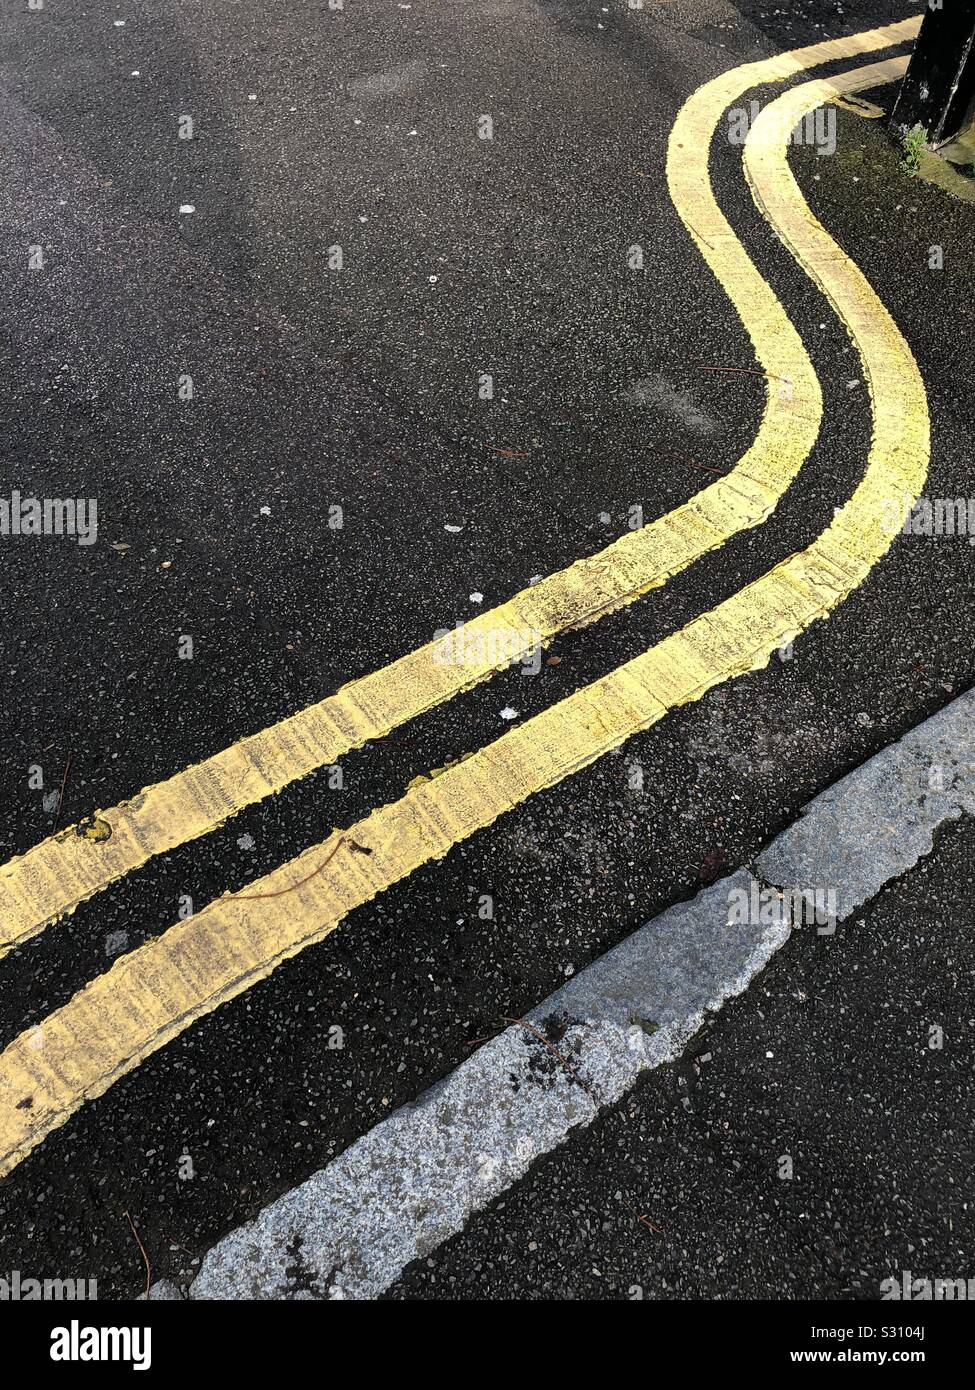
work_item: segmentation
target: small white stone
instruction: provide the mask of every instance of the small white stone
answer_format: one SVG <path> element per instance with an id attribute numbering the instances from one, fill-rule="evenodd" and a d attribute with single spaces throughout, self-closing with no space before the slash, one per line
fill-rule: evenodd
<path id="1" fill-rule="evenodd" d="M 509 721 L 516 718 L 518 715 L 518 711 L 511 707 L 507 707 L 500 712 L 500 717 L 502 720 Z"/>
<path id="2" fill-rule="evenodd" d="M 180 215 L 184 215 L 193 214 L 195 211 L 195 205 L 185 204 L 179 207 Z"/>
<path id="3" fill-rule="evenodd" d="M 483 600 L 484 596 L 480 591 L 470 593 L 469 598 L 472 603 L 480 604 Z"/>

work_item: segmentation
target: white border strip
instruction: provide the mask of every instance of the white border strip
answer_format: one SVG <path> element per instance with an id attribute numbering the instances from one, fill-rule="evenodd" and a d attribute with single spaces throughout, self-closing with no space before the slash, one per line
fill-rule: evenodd
<path id="1" fill-rule="evenodd" d="M 728 926 L 729 891 L 755 882 L 744 870 L 657 917 L 545 1001 L 528 1019 L 492 1039 L 413 1105 L 398 1110 L 311 1178 L 267 1207 L 256 1220 L 229 1234 L 210 1251 L 189 1291 L 193 1299 L 373 1298 L 383 1292 L 413 1260 L 426 1256 L 520 1178 L 537 1158 L 563 1143 L 574 1128 L 590 1124 L 600 1105 L 611 1105 L 631 1087 L 642 1072 L 677 1057 L 709 1013 L 742 991 L 788 937 L 788 926 Z M 552 1019 L 560 1020 L 550 1047 L 538 1036 Z M 151 1298 L 180 1296 L 172 1285 L 156 1285 Z"/>

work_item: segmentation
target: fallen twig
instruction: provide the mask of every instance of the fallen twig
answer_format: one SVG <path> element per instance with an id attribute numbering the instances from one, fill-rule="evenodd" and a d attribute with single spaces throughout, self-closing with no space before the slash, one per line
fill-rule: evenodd
<path id="1" fill-rule="evenodd" d="M 152 1274 L 150 1261 L 144 1245 L 138 1233 L 134 1223 L 127 1209 L 123 1214 L 128 1221 L 133 1234 L 143 1258 L 146 1268 L 146 1281 L 145 1296 L 147 1297 L 151 1286 Z"/>
<path id="2" fill-rule="evenodd" d="M 785 380 L 776 374 L 759 369 L 748 367 L 713 365 L 696 362 L 695 366 L 702 370 L 725 373 L 737 373 L 752 374 L 779 381 Z"/>
<path id="3" fill-rule="evenodd" d="M 727 471 L 702 464 L 693 458 L 677 453 L 665 453 L 663 457 L 669 457 L 681 460 L 700 470 L 719 476 L 727 476 Z"/>
<path id="4" fill-rule="evenodd" d="M 656 1235 L 661 1236 L 664 1234 L 663 1230 L 654 1223 L 650 1218 L 645 1215 L 640 1213 L 634 1206 L 630 1208 L 638 1222 L 644 1225 Z"/>
<path id="5" fill-rule="evenodd" d="M 53 828 L 56 830 L 60 817 L 62 806 L 65 787 L 74 756 L 73 750 L 70 749 L 66 762 L 59 793 Z"/>
<path id="6" fill-rule="evenodd" d="M 193 1252 L 180 1242 L 165 1233 L 162 1233 L 165 1240 L 172 1246 L 180 1250 L 192 1259 L 196 1258 Z"/>
<path id="7" fill-rule="evenodd" d="M 346 835 L 340 835 L 338 840 L 322 863 L 299 881 L 284 888 L 267 893 L 247 893 L 239 892 L 233 895 L 234 900 L 253 900 L 277 898 L 299 888 L 323 872 L 347 839 Z M 351 841 L 350 842 L 359 852 L 372 853 Z"/>
<path id="8" fill-rule="evenodd" d="M 510 1025 L 520 1025 L 531 1033 L 547 1048 L 573 1078 L 589 1095 L 598 1110 L 602 1103 L 594 1091 L 568 1059 L 563 1056 L 549 1039 L 538 1029 L 533 1025 L 525 1020 L 505 1017 L 502 1021 Z"/>

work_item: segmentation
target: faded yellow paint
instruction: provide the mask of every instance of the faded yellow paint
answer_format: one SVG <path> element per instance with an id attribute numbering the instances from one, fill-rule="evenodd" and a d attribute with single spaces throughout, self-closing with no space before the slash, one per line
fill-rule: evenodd
<path id="1" fill-rule="evenodd" d="M 893 69 L 884 64 L 800 87 L 774 104 L 752 132 L 745 159 L 756 198 L 798 261 L 824 290 L 856 342 L 870 388 L 875 428 L 866 472 L 851 498 L 816 542 L 651 649 L 453 766 L 236 894 L 226 895 L 123 958 L 35 1028 L 21 1035 L 0 1055 L 0 1173 L 8 1171 L 68 1116 L 198 1019 L 270 973 L 279 963 L 325 937 L 345 915 L 544 788 L 551 787 L 721 682 L 764 665 L 775 650 L 830 611 L 861 583 L 892 543 L 888 499 L 916 497 L 923 487 L 930 449 L 926 394 L 911 351 L 867 281 L 810 213 L 788 168 L 781 132 L 781 113 L 796 120 L 830 96 L 885 80 Z"/>
<path id="2" fill-rule="evenodd" d="M 916 32 L 920 20 L 914 19 L 741 66 L 711 81 L 692 96 L 678 115 L 670 140 L 667 173 L 675 207 L 744 322 L 767 380 L 766 406 L 755 441 L 732 471 L 665 516 L 527 589 L 466 625 L 463 652 L 430 643 L 340 689 L 337 693 L 96 815 L 107 830 L 99 837 L 70 826 L 0 867 L 0 956 L 150 858 L 207 833 L 232 816 L 432 708 L 566 630 L 584 626 L 646 594 L 736 533 L 766 520 L 812 449 L 820 426 L 822 407 L 819 383 L 801 341 L 771 288 L 763 281 L 716 204 L 707 171 L 713 131 L 725 107 L 757 84 L 777 81 L 810 67 L 899 43 Z"/>

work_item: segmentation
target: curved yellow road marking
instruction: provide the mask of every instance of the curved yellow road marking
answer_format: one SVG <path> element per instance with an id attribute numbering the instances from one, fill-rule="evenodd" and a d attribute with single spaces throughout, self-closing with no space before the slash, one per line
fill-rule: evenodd
<path id="1" fill-rule="evenodd" d="M 860 584 L 891 544 L 889 498 L 916 498 L 923 486 L 930 452 L 926 394 L 912 353 L 868 282 L 810 213 L 789 170 L 779 120 L 796 120 L 832 95 L 887 80 L 904 64 L 879 65 L 799 87 L 776 103 L 754 130 L 745 156 L 756 196 L 796 258 L 827 294 L 855 340 L 870 387 L 875 427 L 867 469 L 852 497 L 817 541 L 637 658 L 506 734 L 464 761 L 234 895 L 226 895 L 123 958 L 35 1028 L 22 1034 L 0 1055 L 0 1173 L 7 1172 L 83 1103 L 101 1093 L 196 1020 L 268 975 L 278 964 L 324 938 L 345 915 L 544 788 L 551 787 L 722 681 L 764 665 L 777 647 L 829 612 Z"/>
<path id="2" fill-rule="evenodd" d="M 713 131 L 725 108 L 755 84 L 777 81 L 820 64 L 892 46 L 914 35 L 921 20 L 913 19 L 744 65 L 709 82 L 690 98 L 677 117 L 670 141 L 667 172 L 675 207 L 742 319 L 769 380 L 764 415 L 754 443 L 731 472 L 665 516 L 528 589 L 465 625 L 464 660 L 438 660 L 437 643 L 427 644 L 323 700 L 96 815 L 110 829 L 111 838 L 90 839 L 71 826 L 0 867 L 0 957 L 108 885 L 158 855 L 209 832 L 235 814 L 438 705 L 565 630 L 580 627 L 638 599 L 741 530 L 758 525 L 768 517 L 815 444 L 821 418 L 820 386 L 805 349 L 771 288 L 763 281 L 716 204 L 709 181 L 708 156 Z"/>

